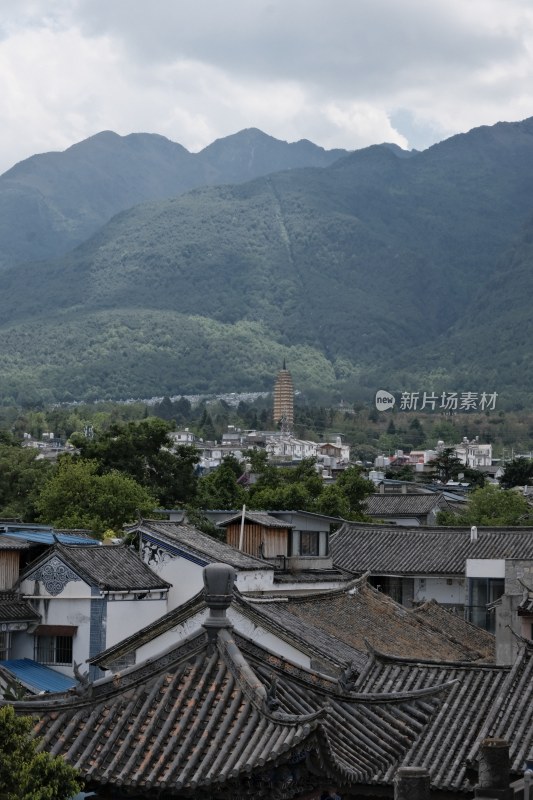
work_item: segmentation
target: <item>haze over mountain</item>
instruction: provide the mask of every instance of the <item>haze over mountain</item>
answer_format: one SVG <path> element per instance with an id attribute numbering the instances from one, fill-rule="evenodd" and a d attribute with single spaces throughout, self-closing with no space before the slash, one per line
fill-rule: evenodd
<path id="1" fill-rule="evenodd" d="M 275 372 L 285 357 L 299 388 L 337 389 L 349 396 L 369 396 L 375 389 L 497 391 L 507 403 L 525 402 L 532 391 L 530 285 L 533 273 L 533 119 L 476 129 L 419 152 L 409 153 L 385 144 L 350 153 L 326 153 L 310 143 L 279 144 L 257 131 L 247 131 L 207 147 L 200 160 L 166 140 L 140 135 L 123 140 L 108 133 L 89 141 L 93 167 L 55 168 L 53 158 L 32 172 L 30 160 L 14 168 L 20 186 L 47 186 L 47 209 L 62 207 L 63 228 L 41 222 L 57 252 L 67 246 L 67 228 L 80 236 L 84 225 L 96 225 L 97 214 L 141 195 L 159 199 L 121 211 L 74 251 L 48 262 L 5 265 L 0 275 L 0 369 L 4 377 L 1 398 L 20 401 L 163 395 L 187 392 L 270 388 Z M 217 183 L 230 174 L 235 184 L 201 188 L 164 200 L 179 180 L 198 180 L 199 162 L 206 182 Z M 133 164 L 140 147 L 151 154 L 130 184 L 119 179 Z M 179 167 L 164 177 L 163 149 Z M 12 181 L 11 170 L 0 178 L 0 197 L 11 208 L 3 180 Z M 106 143 L 118 140 L 121 157 L 116 165 Z M 11 262 L 28 256 L 11 239 Z M 251 171 L 262 176 L 245 182 Z"/>

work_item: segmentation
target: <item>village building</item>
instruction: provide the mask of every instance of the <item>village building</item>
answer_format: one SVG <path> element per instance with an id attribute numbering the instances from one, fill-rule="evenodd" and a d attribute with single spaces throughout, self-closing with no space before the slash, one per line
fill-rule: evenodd
<path id="1" fill-rule="evenodd" d="M 28 566 L 20 575 L 18 589 L 21 598 L 30 604 L 41 620 L 30 635 L 20 636 L 13 642 L 11 657 L 16 660 L 28 659 L 50 667 L 66 676 L 73 677 L 86 660 L 139 628 L 163 615 L 167 610 L 167 598 L 169 583 L 155 574 L 128 547 L 121 545 L 100 547 L 56 544 Z"/>
<path id="2" fill-rule="evenodd" d="M 365 501 L 364 506 L 365 514 L 382 522 L 411 527 L 420 526 L 434 526 L 437 521 L 437 516 L 440 511 L 454 512 L 454 507 L 447 501 L 442 492 L 436 493 L 410 493 L 404 492 L 395 494 L 382 492 L 378 492 L 368 497 Z"/>
<path id="3" fill-rule="evenodd" d="M 533 528 L 448 528 L 394 527 L 361 523 L 346 523 L 330 538 L 334 565 L 359 576 L 369 571 L 370 583 L 408 607 L 432 599 L 462 615 L 469 621 L 490 630 L 494 630 L 495 618 L 489 607 L 505 593 L 505 567 L 507 559 L 533 560 Z"/>
<path id="4" fill-rule="evenodd" d="M 444 609 L 434 600 L 410 611 L 370 586 L 365 576 L 351 582 L 341 590 L 307 592 L 302 595 L 283 595 L 257 598 L 243 595 L 236 590 L 228 615 L 235 630 L 302 666 L 330 674 L 337 674 L 349 664 L 351 674 L 357 674 L 366 668 L 369 653 L 377 651 L 390 657 L 472 663 L 495 663 L 495 637 Z M 203 593 L 199 592 L 194 598 L 150 625 L 93 658 L 91 663 L 114 672 L 152 658 L 189 634 L 192 626 L 202 624 L 208 612 Z"/>
<path id="5" fill-rule="evenodd" d="M 203 585 L 203 567 L 211 563 L 227 563 L 236 569 L 236 586 L 241 593 L 299 592 L 320 587 L 324 590 L 341 586 L 351 579 L 352 575 L 333 566 L 328 544 L 331 518 L 295 512 L 282 512 L 289 520 L 261 512 L 246 512 L 242 523 L 242 512 L 231 516 L 229 512 L 214 512 L 222 516 L 221 529 L 229 528 L 229 544 L 203 533 L 187 522 L 183 515 L 173 520 L 141 520 L 125 528 L 127 535 L 136 538 L 139 552 L 144 563 L 173 586 L 169 591 L 169 609 L 175 608 L 195 595 Z M 303 547 L 320 548 L 320 540 L 327 553 L 297 553 L 289 555 L 290 542 L 301 543 Z"/>
<path id="6" fill-rule="evenodd" d="M 437 683 L 416 690 L 360 692 L 348 674 L 334 677 L 300 667 L 234 631 L 226 612 L 232 601 L 233 570 L 224 564 L 206 567 L 206 602 L 209 613 L 203 624 L 188 637 L 150 661 L 69 693 L 15 702 L 16 712 L 36 717 L 35 733 L 42 738 L 42 747 L 64 757 L 79 769 L 89 788 L 108 796 L 116 789 L 124 796 L 211 798 L 291 798 L 309 791 L 320 792 L 334 784 L 345 797 L 361 786 L 387 786 L 387 774 L 393 774 L 441 706 L 451 685 Z"/>
<path id="7" fill-rule="evenodd" d="M 40 615 L 27 600 L 22 598 L 17 588 L 21 572 L 27 564 L 46 551 L 58 540 L 86 544 L 90 541 L 87 535 L 81 532 L 59 532 L 45 526 L 26 525 L 14 522 L 2 521 L 0 525 L 0 606 L 0 693 L 19 682 L 27 688 L 33 687 L 39 690 L 51 685 L 57 689 L 72 684 L 72 680 L 66 684 L 48 669 L 49 685 L 44 679 L 46 668 L 40 668 L 32 659 L 22 659 L 17 656 L 25 649 L 28 642 L 33 642 L 33 635 L 41 619 Z M 99 544 L 92 539 L 93 546 Z"/>
<path id="8" fill-rule="evenodd" d="M 33 714 L 37 720 L 35 729 L 46 749 L 62 755 L 79 768 L 97 798 L 132 797 L 154 798 L 195 797 L 215 800 L 233 797 L 275 798 L 312 797 L 334 783 L 343 799 L 393 797 L 395 780 L 405 765 L 427 773 L 433 797 L 454 800 L 470 796 L 479 780 L 478 761 L 487 738 L 508 741 L 512 779 L 520 779 L 533 743 L 533 646 L 523 642 L 514 665 L 501 667 L 481 658 L 472 660 L 472 650 L 459 660 L 442 661 L 420 658 L 420 652 L 397 657 L 369 647 L 361 664 L 350 659 L 327 672 L 302 665 L 242 633 L 235 624 L 234 606 L 253 606 L 249 599 L 230 596 L 229 567 L 210 566 L 205 591 L 166 635 L 177 638 L 135 666 L 67 693 L 15 702 L 17 713 Z M 357 612 L 372 604 L 377 593 L 362 581 L 353 586 Z M 315 604 L 327 601 L 316 596 L 300 619 L 300 630 L 307 628 L 305 614 L 325 619 Z M 285 625 L 258 603 L 251 613 L 269 619 L 278 630 Z M 144 631 L 142 648 L 149 644 L 150 630 L 163 643 L 157 622 Z M 290 598 L 290 614 L 298 618 L 297 605 L 305 606 L 306 599 Z M 444 637 L 453 657 L 453 631 Z M 438 609 L 433 635 L 446 612 Z M 327 650 L 326 642 L 319 637 L 317 650 Z M 199 603 L 203 605 L 202 618 L 197 617 Z"/>

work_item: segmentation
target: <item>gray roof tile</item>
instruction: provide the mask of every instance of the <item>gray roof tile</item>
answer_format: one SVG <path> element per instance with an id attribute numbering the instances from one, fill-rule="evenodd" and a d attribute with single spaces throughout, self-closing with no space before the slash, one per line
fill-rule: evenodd
<path id="1" fill-rule="evenodd" d="M 27 601 L 20 597 L 16 592 L 8 591 L 2 591 L 0 594 L 0 622 L 4 623 L 11 622 L 19 622 L 23 621 L 32 622 L 40 621 L 40 616 Z"/>
<path id="2" fill-rule="evenodd" d="M 147 590 L 169 589 L 170 584 L 155 573 L 143 562 L 135 552 L 125 545 L 104 546 L 100 547 L 77 545 L 58 545 L 47 551 L 45 555 L 27 567 L 21 575 L 21 580 L 30 575 L 41 565 L 55 555 L 71 567 L 73 571 L 89 584 L 100 587 L 104 591 Z"/>
<path id="3" fill-rule="evenodd" d="M 349 523 L 345 523 L 331 538 L 331 550 L 335 566 L 357 574 L 369 571 L 373 574 L 419 575 L 423 574 L 458 575 L 464 576 L 467 559 L 494 559 L 517 558 L 525 559 L 533 557 L 533 528 L 478 528 L 478 540 L 471 541 L 470 528 L 405 528 Z"/>
<path id="4" fill-rule="evenodd" d="M 190 524 L 181 524 L 177 522 L 154 520 L 143 520 L 125 528 L 129 532 L 138 532 L 145 536 L 152 536 L 181 548 L 185 551 L 200 558 L 203 564 L 219 562 L 229 564 L 239 570 L 273 570 L 272 565 L 240 551 L 223 542 L 203 533 Z"/>
<path id="5" fill-rule="evenodd" d="M 45 697 L 15 703 L 18 712 L 36 716 L 35 733 L 41 737 L 42 747 L 72 762 L 93 785 L 112 785 L 119 779 L 123 791 L 181 796 L 191 793 L 218 797 L 221 790 L 232 796 L 239 792 L 238 778 L 242 778 L 257 798 L 273 798 L 273 768 L 304 760 L 306 749 L 319 748 L 321 768 L 328 778 L 350 783 L 375 782 L 375 775 L 397 766 L 442 703 L 447 687 L 432 687 L 423 691 L 363 695 L 340 689 L 338 681 L 300 667 L 225 629 L 216 633 L 211 646 L 204 631 L 195 634 L 158 658 L 92 685 L 89 694 Z"/>

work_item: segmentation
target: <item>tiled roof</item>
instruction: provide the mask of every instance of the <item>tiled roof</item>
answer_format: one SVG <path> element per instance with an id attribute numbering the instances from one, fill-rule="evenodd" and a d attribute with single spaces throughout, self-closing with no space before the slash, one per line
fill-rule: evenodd
<path id="1" fill-rule="evenodd" d="M 9 622 L 19 622 L 23 621 L 30 622 L 35 622 L 40 620 L 40 616 L 29 603 L 20 597 L 17 593 L 10 591 L 2 591 L 0 594 L 0 622 L 4 623 Z"/>
<path id="2" fill-rule="evenodd" d="M 143 520 L 125 528 L 129 532 L 139 532 L 145 537 L 151 536 L 175 546 L 176 549 L 197 557 L 202 565 L 210 563 L 226 563 L 240 570 L 272 570 L 272 565 L 267 562 L 257 559 L 230 546 L 225 543 L 203 533 L 190 524 L 182 524 L 177 522 L 153 520 Z"/>
<path id="3" fill-rule="evenodd" d="M 386 515 L 404 515 L 409 516 L 426 515 L 435 509 L 442 509 L 447 508 L 447 504 L 442 495 L 420 494 L 373 494 L 368 497 L 365 503 L 365 512 L 373 516 Z"/>
<path id="4" fill-rule="evenodd" d="M 265 512 L 261 512 L 245 512 L 245 521 L 255 523 L 268 528 L 280 528 L 285 529 L 295 527 L 292 524 L 278 519 Z M 217 523 L 217 527 L 224 527 L 235 522 L 240 522 L 242 518 L 242 514 L 239 513 L 231 516 Z"/>
<path id="5" fill-rule="evenodd" d="M 320 626 L 319 622 L 307 622 L 302 625 L 302 619 L 291 611 L 291 605 L 287 598 L 273 598 L 268 602 L 253 602 L 248 597 L 236 596 L 235 606 L 241 613 L 259 627 L 271 631 L 289 643 L 298 646 L 314 660 L 327 661 L 338 666 L 344 666 L 351 663 L 358 671 L 366 665 L 367 656 L 365 647 L 355 648 L 353 644 L 343 640 L 336 632 L 331 632 Z"/>
<path id="6" fill-rule="evenodd" d="M 465 575 L 466 559 L 499 559 L 512 558 L 527 559 L 533 556 L 533 528 L 478 528 L 478 539 L 471 542 L 470 528 L 393 528 L 386 526 L 345 523 L 331 538 L 331 549 L 334 565 L 357 574 L 369 571 L 373 574 L 416 574 Z"/>
<path id="7" fill-rule="evenodd" d="M 517 610 L 519 615 L 533 615 L 533 590 L 528 588 L 529 587 L 524 586 L 523 596 Z"/>
<path id="8" fill-rule="evenodd" d="M 272 613 L 263 613 L 263 603 L 251 603 L 236 590 L 233 607 L 256 625 L 271 631 L 282 639 L 306 652 L 312 659 L 327 662 L 330 670 L 343 666 L 347 663 L 357 663 L 360 668 L 366 663 L 367 655 L 358 651 L 338 638 L 312 626 L 302 626 L 300 621 L 290 615 L 286 617 L 284 613 L 283 602 L 277 603 Z M 134 634 L 90 659 L 89 663 L 98 665 L 105 669 L 116 661 L 176 627 L 200 612 L 205 612 L 207 608 L 202 590 L 191 599 Z"/>
<path id="9" fill-rule="evenodd" d="M 533 649 L 524 647 L 513 667 L 450 665 L 429 665 L 406 660 L 402 662 L 377 656 L 371 660 L 356 685 L 356 691 L 400 691 L 410 688 L 418 688 L 452 680 L 457 681 L 447 695 L 445 702 L 407 754 L 403 763 L 429 769 L 433 788 L 445 791 L 472 791 L 472 786 L 468 779 L 470 765 L 474 767 L 480 744 L 486 737 L 501 737 L 509 743 L 512 773 L 517 777 L 523 775 L 523 765 L 533 746 Z M 389 769 L 381 778 L 392 782 L 393 771 Z"/>
<path id="10" fill-rule="evenodd" d="M 24 550 L 29 549 L 29 543 L 25 540 L 19 540 L 12 538 L 6 534 L 0 534 L 0 550 L 15 550 L 20 551 Z"/>
<path id="11" fill-rule="evenodd" d="M 35 734 L 42 738 L 42 747 L 64 758 L 79 770 L 90 788 L 112 784 L 129 793 L 175 796 L 229 796 L 245 786 L 254 798 L 293 797 L 295 782 L 313 776 L 306 772 L 310 759 L 320 776 L 315 782 L 332 779 L 350 783 L 375 783 L 378 776 L 396 768 L 441 704 L 446 687 L 433 687 L 422 692 L 355 694 L 339 686 L 338 682 L 294 665 L 225 628 L 215 633 L 210 645 L 206 632 L 197 633 L 159 658 L 96 683 L 86 693 L 39 698 L 15 703 L 16 711 L 36 716 Z"/>
<path id="12" fill-rule="evenodd" d="M 366 660 L 361 657 L 371 648 L 395 657 L 408 657 L 435 661 L 494 662 L 494 637 L 441 608 L 437 603 L 426 604 L 424 609 L 409 610 L 367 584 L 364 578 L 352 584 L 352 588 L 301 596 L 289 596 L 284 603 L 275 600 L 255 604 L 245 601 L 256 609 L 257 614 L 270 619 L 272 624 L 278 624 L 298 636 L 312 640 L 318 628 L 323 635 L 340 640 L 360 655 L 356 662 L 360 667 Z"/>
<path id="13" fill-rule="evenodd" d="M 65 563 L 81 578 L 91 585 L 96 586 L 105 591 L 147 590 L 167 590 L 170 585 L 147 566 L 134 551 L 123 545 L 97 547 L 78 545 L 69 546 L 57 544 L 38 560 L 29 565 L 21 575 L 21 580 L 30 577 L 39 566 L 55 556 Z"/>
<path id="14" fill-rule="evenodd" d="M 431 628 L 450 641 L 455 643 L 458 648 L 464 648 L 465 654 L 479 652 L 480 660 L 491 662 L 495 660 L 495 639 L 494 635 L 483 629 L 466 621 L 461 615 L 454 613 L 440 605 L 437 601 L 432 599 L 411 610 L 410 613 L 424 623 L 427 627 Z M 468 655 L 464 660 L 469 660 Z"/>

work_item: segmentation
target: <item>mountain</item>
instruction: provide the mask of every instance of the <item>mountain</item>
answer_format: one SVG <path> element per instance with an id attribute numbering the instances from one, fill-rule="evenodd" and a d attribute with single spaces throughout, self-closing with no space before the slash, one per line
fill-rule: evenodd
<path id="1" fill-rule="evenodd" d="M 276 170 L 305 166 L 326 166 L 346 153 L 341 150 L 327 151 L 307 141 L 289 144 L 275 139 L 256 129 L 249 129 L 218 140 L 197 154 L 190 153 L 180 145 L 154 134 L 132 134 L 122 137 L 110 131 L 102 132 L 61 152 L 36 155 L 17 164 L 0 177 L 0 267 L 31 260 L 52 258 L 63 254 L 93 234 L 118 212 L 144 202 L 174 197 L 196 187 L 245 181 Z"/>
<path id="2" fill-rule="evenodd" d="M 289 169 L 237 184 L 199 188 L 171 199 L 139 205 L 119 213 L 83 244 L 59 259 L 13 266 L 0 273 L 0 397 L 4 402 L 160 395 L 194 392 L 269 388 L 284 357 L 299 389 L 337 389 L 351 396 L 368 396 L 376 389 L 505 391 L 509 402 L 533 392 L 533 373 L 528 371 L 531 316 L 528 306 L 533 234 L 533 123 L 533 119 L 477 129 L 411 155 L 389 145 L 375 146 L 336 158 L 329 166 Z M 227 162 L 236 161 L 226 148 Z"/>

